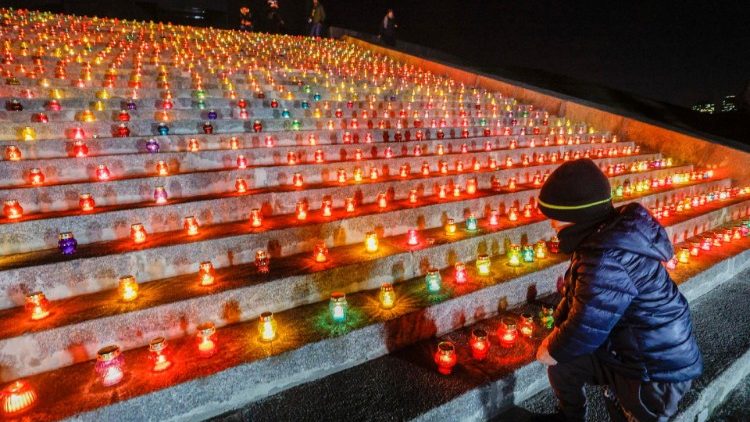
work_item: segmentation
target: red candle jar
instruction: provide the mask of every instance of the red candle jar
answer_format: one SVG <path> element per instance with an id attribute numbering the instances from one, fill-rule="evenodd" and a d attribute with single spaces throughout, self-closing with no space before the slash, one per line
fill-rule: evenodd
<path id="1" fill-rule="evenodd" d="M 419 238 L 418 240 L 417 230 L 413 229 L 409 229 L 408 231 L 407 240 L 407 244 L 411 246 L 415 246 L 419 244 Z"/>
<path id="2" fill-rule="evenodd" d="M 82 141 L 78 140 L 74 142 L 73 147 L 73 153 L 75 157 L 80 158 L 86 157 L 88 154 L 88 148 L 86 144 Z"/>
<path id="3" fill-rule="evenodd" d="M 40 168 L 31 168 L 29 176 L 29 180 L 32 185 L 41 185 L 45 182 L 45 177 Z"/>
<path id="4" fill-rule="evenodd" d="M 21 380 L 16 380 L 6 387 L 0 392 L 2 414 L 8 417 L 14 417 L 20 415 L 33 407 L 36 403 L 37 397 L 37 393 L 28 382 Z"/>
<path id="5" fill-rule="evenodd" d="M 5 152 L 5 156 L 6 160 L 13 161 L 18 161 L 22 159 L 22 154 L 20 150 L 17 146 L 11 145 L 10 145 L 6 147 Z"/>
<path id="6" fill-rule="evenodd" d="M 548 249 L 551 253 L 555 253 L 555 254 L 559 253 L 559 248 L 560 242 L 557 236 L 553 236 L 548 243 Z"/>
<path id="7" fill-rule="evenodd" d="M 192 138 L 188 140 L 188 150 L 191 152 L 198 152 L 200 148 L 199 142 L 196 138 Z"/>
<path id="8" fill-rule="evenodd" d="M 500 324 L 498 335 L 500 342 L 501 346 L 507 348 L 513 347 L 515 343 L 518 334 L 515 320 L 511 318 L 503 318 Z"/>
<path id="9" fill-rule="evenodd" d="M 354 198 L 350 197 L 346 197 L 348 198 L 345 198 L 345 206 L 346 212 L 354 212 L 355 210 L 355 203 Z"/>
<path id="10" fill-rule="evenodd" d="M 413 189 L 411 189 L 409 195 L 409 203 L 415 204 L 417 201 L 418 197 L 417 190 Z"/>
<path id="11" fill-rule="evenodd" d="M 46 318 L 50 314 L 49 307 L 49 302 L 45 296 L 42 292 L 35 292 L 26 295 L 25 302 L 25 308 L 29 315 L 32 320 L 38 320 Z"/>
<path id="12" fill-rule="evenodd" d="M 161 372 L 169 369 L 172 365 L 170 358 L 166 340 L 164 337 L 156 337 L 149 344 L 149 359 L 151 366 L 151 370 L 154 372 Z"/>
<path id="13" fill-rule="evenodd" d="M 251 209 L 250 215 L 251 225 L 253 227 L 260 227 L 262 224 L 262 215 L 260 209 L 254 208 L 256 209 Z"/>
<path id="14" fill-rule="evenodd" d="M 218 349 L 216 337 L 216 330 L 215 325 L 211 322 L 206 322 L 197 326 L 197 332 L 196 336 L 197 342 L 197 348 L 199 356 L 203 358 L 207 358 L 212 356 L 216 353 Z"/>
<path id="15" fill-rule="evenodd" d="M 307 214 L 307 208 L 306 204 L 302 201 L 298 201 L 296 204 L 296 215 L 298 220 L 306 220 Z"/>
<path id="16" fill-rule="evenodd" d="M 387 198 L 385 193 L 379 193 L 377 197 L 377 203 L 379 208 L 386 208 L 387 206 Z"/>
<path id="17" fill-rule="evenodd" d="M 471 347 L 472 357 L 477 360 L 484 360 L 488 354 L 491 344 L 488 338 L 488 334 L 485 330 L 481 329 L 473 329 L 471 335 L 469 342 Z"/>
<path id="18" fill-rule="evenodd" d="M 158 175 L 161 176 L 166 176 L 170 173 L 169 172 L 168 166 L 166 162 L 162 160 L 159 160 L 156 164 L 156 170 Z"/>
<path id="19" fill-rule="evenodd" d="M 239 169 L 243 169 L 247 168 L 248 163 L 247 158 L 243 155 L 239 155 L 237 158 L 237 168 Z"/>
<path id="20" fill-rule="evenodd" d="M 296 187 L 302 187 L 304 182 L 303 181 L 303 177 L 301 173 L 294 173 L 293 178 L 293 185 Z"/>
<path id="21" fill-rule="evenodd" d="M 444 375 L 450 375 L 454 366 L 457 364 L 457 357 L 455 347 L 452 342 L 445 341 L 439 343 L 434 358 L 435 363 L 437 364 L 438 372 Z"/>
<path id="22" fill-rule="evenodd" d="M 105 181 L 110 179 L 110 172 L 106 165 L 102 164 L 101 164 L 97 166 L 96 173 L 97 179 L 101 181 Z"/>
<path id="23" fill-rule="evenodd" d="M 197 219 L 193 216 L 189 216 L 184 218 L 184 228 L 189 236 L 193 236 L 198 234 L 199 232 L 199 225 Z"/>
<path id="24" fill-rule="evenodd" d="M 260 249 L 256 251 L 255 259 L 254 263 L 259 274 L 267 274 L 270 270 L 270 258 L 268 254 L 265 250 Z"/>
<path id="25" fill-rule="evenodd" d="M 316 262 L 322 263 L 327 261 L 328 257 L 328 249 L 323 241 L 320 241 L 315 244 L 314 249 L 314 258 Z"/>
<path id="26" fill-rule="evenodd" d="M 79 205 L 82 211 L 86 212 L 91 211 L 93 210 L 95 206 L 95 202 L 91 194 L 88 193 L 84 193 L 79 195 Z"/>
<path id="27" fill-rule="evenodd" d="M 23 215 L 23 209 L 17 200 L 5 200 L 3 208 L 3 213 L 6 218 L 11 219 L 20 219 Z"/>
<path id="28" fill-rule="evenodd" d="M 324 199 L 322 203 L 322 208 L 321 206 L 322 214 L 325 217 L 330 217 L 332 214 L 332 201 L 329 199 Z"/>
<path id="29" fill-rule="evenodd" d="M 131 225 L 130 232 L 130 236 L 134 243 L 138 244 L 146 241 L 147 235 L 144 226 L 140 223 L 136 223 Z"/>
<path id="30" fill-rule="evenodd" d="M 235 182 L 235 188 L 236 192 L 240 193 L 244 193 L 247 192 L 248 188 L 247 182 L 242 178 L 237 178 Z"/>
<path id="31" fill-rule="evenodd" d="M 210 261 L 204 261 L 199 264 L 199 278 L 201 286 L 208 286 L 214 284 L 215 280 L 215 269 Z"/>

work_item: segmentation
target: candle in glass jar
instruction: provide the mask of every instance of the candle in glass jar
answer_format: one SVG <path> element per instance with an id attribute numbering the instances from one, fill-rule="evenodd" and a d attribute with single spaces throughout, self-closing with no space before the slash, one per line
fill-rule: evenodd
<path id="1" fill-rule="evenodd" d="M 32 320 L 38 320 L 46 318 L 50 314 L 49 303 L 43 292 L 34 292 L 26 295 L 25 300 L 25 308 Z"/>
<path id="2" fill-rule="evenodd" d="M 383 283 L 381 287 L 379 294 L 379 299 L 382 309 L 392 309 L 395 305 L 395 293 L 393 285 L 390 283 Z"/>
<path id="3" fill-rule="evenodd" d="M 197 332 L 196 336 L 197 340 L 197 349 L 200 357 L 205 358 L 211 357 L 217 352 L 216 329 L 214 323 L 210 322 L 206 322 L 197 326 Z"/>
<path id="4" fill-rule="evenodd" d="M 71 255 L 76 252 L 78 243 L 74 236 L 72 232 L 63 232 L 58 235 L 58 248 L 63 255 Z"/>
<path id="5" fill-rule="evenodd" d="M 457 358 L 454 345 L 449 341 L 439 342 L 437 350 L 434 356 L 434 360 L 437 365 L 438 372 L 444 375 L 449 375 L 452 371 L 457 362 Z"/>
<path id="6" fill-rule="evenodd" d="M 91 211 L 93 210 L 95 206 L 95 202 L 91 194 L 87 193 L 84 193 L 79 195 L 79 205 L 82 211 L 87 212 Z"/>
<path id="7" fill-rule="evenodd" d="M 275 340 L 277 336 L 277 324 L 272 313 L 270 312 L 263 312 L 259 318 L 258 330 L 260 339 L 265 342 L 269 342 Z"/>
<path id="8" fill-rule="evenodd" d="M 445 228 L 445 234 L 449 236 L 454 235 L 456 232 L 456 225 L 454 220 L 452 219 L 448 219 Z"/>
<path id="9" fill-rule="evenodd" d="M 346 295 L 342 292 L 332 292 L 329 303 L 329 310 L 332 318 L 334 322 L 342 323 L 346 320 L 348 308 L 348 304 L 346 299 Z"/>
<path id="10" fill-rule="evenodd" d="M 16 380 L 0 391 L 0 402 L 1 406 L 0 411 L 6 416 L 10 418 L 18 416 L 24 413 L 30 409 L 36 404 L 37 394 L 33 387 L 27 382 L 23 380 Z"/>
<path id="11" fill-rule="evenodd" d="M 144 226 L 140 223 L 136 223 L 131 225 L 130 232 L 130 236 L 134 243 L 138 244 L 146 241 L 147 235 Z"/>
<path id="12" fill-rule="evenodd" d="M 154 199 L 156 204 L 164 204 L 166 203 L 168 199 L 168 195 L 166 189 L 162 186 L 156 186 L 154 192 Z"/>
<path id="13" fill-rule="evenodd" d="M 262 215 L 260 209 L 254 208 L 255 209 L 251 209 L 250 215 L 251 225 L 253 227 L 261 227 L 262 223 Z"/>
<path id="14" fill-rule="evenodd" d="M 121 354 L 119 346 L 111 345 L 100 349 L 97 353 L 97 358 L 95 366 L 95 370 L 99 377 L 101 384 L 105 387 L 116 385 L 123 379 L 124 375 L 123 369 L 124 363 L 124 359 Z"/>
<path id="15" fill-rule="evenodd" d="M 270 270 L 270 257 L 266 251 L 262 249 L 256 250 L 255 259 L 254 263 L 259 274 L 267 274 Z"/>
<path id="16" fill-rule="evenodd" d="M 235 190 L 239 193 L 243 193 L 247 192 L 248 188 L 247 182 L 242 178 L 237 178 L 235 182 Z"/>
<path id="17" fill-rule="evenodd" d="M 513 347 L 515 343 L 518 333 L 516 323 L 514 319 L 507 317 L 501 320 L 498 336 L 499 337 L 501 346 L 507 348 Z"/>
<path id="18" fill-rule="evenodd" d="M 316 262 L 321 263 L 326 262 L 328 258 L 328 249 L 323 241 L 320 241 L 315 244 L 314 251 L 314 258 Z"/>
<path id="19" fill-rule="evenodd" d="M 521 318 L 519 326 L 519 330 L 522 335 L 526 337 L 532 337 L 534 330 L 534 326 L 533 315 L 529 313 L 521 313 Z"/>
<path id="20" fill-rule="evenodd" d="M 461 284 L 466 283 L 468 277 L 466 269 L 465 264 L 461 262 L 456 262 L 454 266 L 454 279 L 457 284 Z"/>
<path id="21" fill-rule="evenodd" d="M 485 330 L 481 329 L 473 329 L 471 335 L 469 342 L 473 358 L 480 361 L 485 359 L 487 357 L 491 344 L 488 338 L 488 334 Z"/>
<path id="22" fill-rule="evenodd" d="M 139 287 L 137 282 L 134 276 L 130 275 L 125 275 L 127 276 L 120 277 L 118 287 L 118 292 L 122 301 L 127 302 L 133 301 L 138 297 Z"/>
<path id="23" fill-rule="evenodd" d="M 199 264 L 199 278 L 201 286 L 206 286 L 213 285 L 215 281 L 215 270 L 213 266 L 211 261 L 204 261 Z"/>
<path id="24" fill-rule="evenodd" d="M 491 261 L 488 254 L 480 254 L 477 258 L 476 263 L 477 273 L 482 276 L 486 276 L 490 274 L 491 268 Z"/>
<path id="25" fill-rule="evenodd" d="M 554 308 L 550 305 L 542 304 L 540 315 L 540 320 L 543 326 L 548 329 L 552 329 L 554 326 Z"/>
<path id="26" fill-rule="evenodd" d="M 199 234 L 199 225 L 197 219 L 193 216 L 189 216 L 184 218 L 184 223 L 183 225 L 185 230 L 189 236 L 193 236 Z"/>
<path id="27" fill-rule="evenodd" d="M 23 215 L 23 209 L 17 200 L 6 200 L 4 203 L 3 212 L 4 216 L 9 219 L 20 219 Z"/>
<path id="28" fill-rule="evenodd" d="M 370 253 L 372 253 L 377 252 L 378 248 L 378 238 L 376 233 L 372 232 L 367 232 L 365 236 L 365 243 L 366 251 Z"/>
<path id="29" fill-rule="evenodd" d="M 427 291 L 431 293 L 435 293 L 440 291 L 442 282 L 441 276 L 439 270 L 435 268 L 430 268 L 425 276 L 425 280 Z"/>
<path id="30" fill-rule="evenodd" d="M 156 337 L 149 344 L 149 360 L 151 364 L 151 370 L 154 372 L 161 372 L 169 369 L 172 365 L 170 358 L 166 340 L 164 337 Z"/>

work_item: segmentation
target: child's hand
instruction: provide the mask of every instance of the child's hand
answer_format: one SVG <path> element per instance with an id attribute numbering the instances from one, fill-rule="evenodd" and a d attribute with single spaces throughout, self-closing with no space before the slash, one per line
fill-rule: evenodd
<path id="1" fill-rule="evenodd" d="M 539 362 L 545 365 L 549 366 L 553 366 L 557 364 L 557 361 L 549 354 L 548 349 L 548 343 L 551 336 L 547 336 L 542 342 L 537 351 L 536 358 Z"/>

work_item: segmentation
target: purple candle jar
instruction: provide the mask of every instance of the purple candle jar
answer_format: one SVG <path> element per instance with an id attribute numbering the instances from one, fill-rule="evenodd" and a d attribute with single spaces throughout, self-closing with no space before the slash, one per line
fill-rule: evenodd
<path id="1" fill-rule="evenodd" d="M 149 153 L 158 153 L 160 150 L 160 146 L 159 141 L 153 138 L 151 138 L 146 141 L 146 148 Z"/>
<path id="2" fill-rule="evenodd" d="M 65 232 L 59 234 L 58 248 L 63 255 L 71 255 L 75 253 L 77 248 L 77 242 L 72 232 Z"/>

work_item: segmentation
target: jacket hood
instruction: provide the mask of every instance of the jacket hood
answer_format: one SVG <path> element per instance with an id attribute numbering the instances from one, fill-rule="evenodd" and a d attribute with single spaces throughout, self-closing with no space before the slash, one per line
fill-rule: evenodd
<path id="1" fill-rule="evenodd" d="M 600 229 L 586 238 L 580 246 L 591 249 L 618 249 L 666 262 L 674 256 L 673 246 L 663 226 L 654 219 L 647 209 L 637 203 L 631 203 L 616 209 L 617 213 L 614 218 Z"/>

